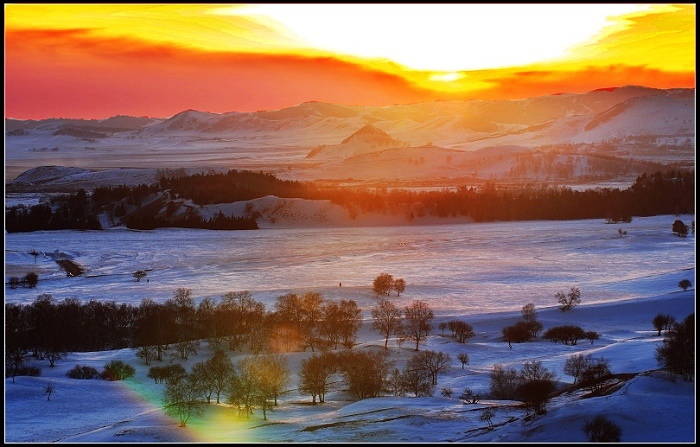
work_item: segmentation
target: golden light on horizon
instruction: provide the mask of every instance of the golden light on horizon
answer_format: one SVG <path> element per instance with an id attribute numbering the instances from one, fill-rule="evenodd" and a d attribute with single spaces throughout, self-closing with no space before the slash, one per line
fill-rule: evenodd
<path id="1" fill-rule="evenodd" d="M 429 76 L 429 79 L 433 81 L 446 82 L 451 82 L 465 77 L 465 75 L 461 73 L 453 72 L 448 73 L 436 73 Z"/>
<path id="2" fill-rule="evenodd" d="M 695 87 L 695 5 L 681 4 L 129 4 L 5 4 L 6 112 L 16 116 L 34 116 L 30 109 L 63 110 L 67 107 L 97 115 L 103 104 L 124 113 L 123 106 L 139 105 L 136 113 L 162 116 L 193 107 L 211 111 L 250 111 L 275 109 L 313 100 L 349 104 L 382 105 L 443 99 L 511 99 L 562 92 L 574 93 L 599 88 L 634 84 L 660 88 Z"/>

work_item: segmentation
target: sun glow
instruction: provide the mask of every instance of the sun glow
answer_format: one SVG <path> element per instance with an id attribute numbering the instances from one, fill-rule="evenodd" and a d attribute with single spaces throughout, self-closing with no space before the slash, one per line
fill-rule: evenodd
<path id="1" fill-rule="evenodd" d="M 380 105 L 456 99 L 513 99 L 563 92 L 578 93 L 598 88 L 633 84 L 659 88 L 695 87 L 695 5 L 645 4 L 142 4 L 10 4 L 5 6 L 5 82 L 6 114 L 19 118 L 62 116 L 103 118 L 115 114 L 168 116 L 189 108 L 222 112 L 278 109 L 311 100 L 349 104 Z"/>
<path id="2" fill-rule="evenodd" d="M 446 82 L 450 82 L 458 80 L 464 77 L 464 74 L 455 72 L 451 72 L 449 73 L 438 73 L 430 75 L 429 79 L 432 81 Z"/>
<path id="3" fill-rule="evenodd" d="M 308 4 L 302 5 L 261 4 L 241 7 L 221 7 L 209 11 L 216 15 L 257 18 L 281 24 L 299 37 L 299 44 L 333 53 L 371 59 L 384 59 L 393 61 L 409 69 L 452 72 L 524 65 L 560 58 L 573 46 L 582 44 L 598 34 L 606 26 L 611 24 L 610 17 L 647 10 L 649 5 L 541 4 L 366 4 Z"/>

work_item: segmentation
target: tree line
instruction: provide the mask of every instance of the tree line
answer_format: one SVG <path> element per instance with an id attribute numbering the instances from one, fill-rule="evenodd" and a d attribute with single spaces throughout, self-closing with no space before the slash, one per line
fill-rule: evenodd
<path id="1" fill-rule="evenodd" d="M 354 350 L 356 333 L 363 318 L 354 300 L 327 301 L 319 293 L 289 294 L 278 296 L 274 311 L 269 312 L 246 291 L 225 293 L 219 301 L 207 297 L 195 306 L 189 289 L 179 288 L 163 306 L 145 298 L 139 307 L 91 301 L 83 307 L 75 300 L 67 299 L 56 304 L 49 295 L 40 295 L 32 305 L 6 304 L 6 376 L 39 375 L 40 371 L 27 367 L 23 360 L 28 354 L 48 361 L 52 367 L 66 351 L 65 334 L 71 334 L 75 343 L 91 343 L 94 336 L 108 336 L 109 348 L 132 347 L 146 365 L 171 357 L 166 366 L 152 365 L 147 376 L 164 385 L 165 412 L 179 417 L 181 425 L 214 399 L 219 403 L 224 399 L 246 417 L 260 409 L 265 420 L 289 385 L 290 371 L 282 352 L 312 350 L 312 355 L 300 363 L 298 390 L 322 404 L 328 391 L 342 389 L 356 399 L 393 395 L 432 396 L 440 374 L 450 370 L 453 360 L 449 354 L 431 350 L 419 351 L 419 346 L 432 332 L 433 311 L 425 302 L 415 301 L 401 309 L 383 296 L 372 310 L 373 329 L 388 337 L 394 335 L 400 347 L 404 340 L 415 340 L 415 351 L 402 369 L 397 368 L 387 351 Z M 604 392 L 613 375 L 606 358 L 574 353 L 564 361 L 563 371 L 574 378 L 572 386 L 561 388 L 554 374 L 537 361 L 525 361 L 521 370 L 495 363 L 490 374 L 489 399 L 518 399 L 535 415 L 544 413 L 549 400 L 562 390 L 584 388 L 594 395 Z M 694 376 L 695 334 L 694 313 L 677 324 L 672 316 L 658 313 L 651 322 L 658 335 L 665 331 L 663 341 L 654 353 L 658 364 L 673 377 L 680 376 L 689 382 Z M 100 374 L 94 368 L 78 365 L 67 373 L 68 377 L 79 379 L 125 380 L 134 375 L 136 369 L 120 361 L 111 361 Z M 541 338 L 568 345 L 588 336 L 576 325 L 550 327 Z M 458 343 L 464 343 L 475 335 L 472 326 L 461 320 L 454 319 L 438 325 L 444 337 L 446 329 Z M 534 304 L 528 303 L 522 309 L 522 325 L 531 340 L 542 330 Z M 212 358 L 195 363 L 188 372 L 173 360 L 186 360 L 196 351 L 203 340 L 213 352 Z M 467 404 L 477 403 L 482 397 L 467 389 L 459 396 Z M 225 350 L 250 352 L 234 364 Z M 461 352 L 457 357 L 463 367 L 470 361 L 467 352 Z M 90 323 L 101 318 L 102 324 L 90 331 Z M 449 398 L 454 391 L 444 387 L 441 394 Z M 489 414 L 482 413 L 482 419 L 492 427 Z M 585 430 L 598 430 L 592 420 Z M 509 341 L 504 327 L 504 341 Z"/>
<path id="2" fill-rule="evenodd" d="M 173 216 L 175 209 L 173 198 L 190 200 L 198 205 L 250 200 L 268 195 L 315 200 L 328 200 L 347 209 L 352 219 L 364 212 L 376 212 L 405 216 L 407 221 L 426 216 L 450 217 L 467 216 L 477 221 L 566 220 L 604 218 L 611 222 L 628 221 L 633 216 L 646 216 L 666 214 L 693 214 L 695 203 L 694 171 L 673 170 L 640 175 L 628 189 L 600 188 L 577 191 L 567 187 L 537 186 L 499 187 L 491 180 L 478 190 L 473 187 L 459 186 L 455 190 L 423 191 L 359 187 L 338 187 L 320 183 L 280 180 L 270 173 L 231 170 L 226 173 L 209 173 L 163 176 L 156 184 L 135 186 L 97 187 L 90 196 L 84 189 L 75 194 L 53 198 L 51 204 L 41 204 L 30 207 L 14 206 L 6 209 L 6 228 L 7 232 L 64 229 L 101 229 L 97 215 L 105 211 L 110 218 L 124 218 L 127 227 L 143 229 L 158 228 L 163 226 L 220 229 L 257 229 L 256 215 L 233 218 L 221 215 L 208 220 L 194 213 L 183 216 Z M 153 202 L 157 196 L 162 198 L 160 205 L 169 206 L 170 214 L 167 218 L 159 214 L 162 206 L 145 207 L 149 200 Z"/>

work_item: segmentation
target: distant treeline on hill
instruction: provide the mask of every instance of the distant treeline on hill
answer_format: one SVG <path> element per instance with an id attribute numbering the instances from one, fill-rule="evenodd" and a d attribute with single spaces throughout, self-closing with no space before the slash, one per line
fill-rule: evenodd
<path id="1" fill-rule="evenodd" d="M 198 205 L 244 201 L 271 195 L 283 198 L 298 198 L 314 200 L 328 200 L 346 208 L 353 218 L 364 212 L 375 212 L 393 215 L 404 215 L 408 221 L 425 216 L 468 216 L 478 222 L 533 220 L 566 220 L 603 218 L 613 221 L 627 220 L 633 216 L 647 216 L 669 214 L 694 214 L 695 198 L 694 171 L 672 171 L 640 175 L 628 189 L 600 188 L 577 191 L 567 187 L 546 187 L 499 188 L 495 182 L 488 182 L 482 189 L 459 187 L 455 190 L 426 191 L 390 190 L 376 188 L 323 186 L 317 183 L 281 180 L 269 173 L 231 170 L 226 173 L 212 173 L 163 177 L 154 185 L 97 187 L 90 196 L 82 190 L 76 194 L 53 199 L 52 206 L 44 204 L 31 207 L 12 207 L 6 210 L 6 228 L 7 232 L 61 229 L 101 229 L 96 215 L 106 212 L 110 219 L 120 218 L 129 228 L 146 229 L 169 227 L 224 229 L 257 229 L 256 215 L 229 217 L 221 214 L 206 220 L 192 208 L 182 211 L 181 204 L 186 200 Z"/>

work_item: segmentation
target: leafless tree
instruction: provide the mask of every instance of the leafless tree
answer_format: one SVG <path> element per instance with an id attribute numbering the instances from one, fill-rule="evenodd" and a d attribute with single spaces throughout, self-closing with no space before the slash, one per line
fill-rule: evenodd
<path id="1" fill-rule="evenodd" d="M 469 361 L 469 357 L 467 353 L 466 352 L 462 352 L 457 355 L 458 360 L 461 362 L 462 368 L 463 370 L 466 363 L 467 365 Z"/>
<path id="2" fill-rule="evenodd" d="M 55 391 L 55 386 L 52 382 L 48 382 L 46 386 L 44 388 L 44 394 L 48 395 L 47 396 L 47 401 L 51 399 L 50 398 L 51 394 Z"/>
<path id="3" fill-rule="evenodd" d="M 202 414 L 204 403 L 201 399 L 201 391 L 198 386 L 196 378 L 186 375 L 183 379 L 175 381 L 168 382 L 165 388 L 165 394 L 164 401 L 166 414 L 178 416 L 181 427 L 185 427 L 191 416 L 195 414 Z"/>
<path id="4" fill-rule="evenodd" d="M 581 354 L 577 354 L 569 357 L 565 360 L 563 371 L 574 378 L 574 384 L 576 384 L 580 377 L 582 372 L 592 361 L 592 354 L 585 355 Z"/>
<path id="5" fill-rule="evenodd" d="M 324 403 L 326 393 L 330 390 L 332 377 L 338 370 L 338 360 L 336 355 L 330 352 L 326 352 L 319 355 L 315 354 L 308 358 L 302 361 L 299 376 L 299 388 L 300 392 L 311 394 L 313 403 L 315 404 L 317 396 L 320 403 Z"/>
<path id="6" fill-rule="evenodd" d="M 400 335 L 402 327 L 402 311 L 391 302 L 383 298 L 371 311 L 371 315 L 373 319 L 372 328 L 381 334 L 385 337 L 385 349 L 388 349 L 388 339 L 393 335 Z"/>
<path id="7" fill-rule="evenodd" d="M 434 317 L 432 309 L 423 301 L 414 301 L 411 305 L 405 307 L 404 314 L 404 328 L 408 338 L 415 341 L 415 350 L 418 351 L 420 342 L 426 339 L 432 327 L 432 321 Z"/>
<path id="8" fill-rule="evenodd" d="M 407 363 L 407 369 L 414 370 L 424 370 L 430 374 L 432 385 L 437 385 L 437 373 L 449 371 L 450 367 L 451 358 L 449 354 L 431 350 L 416 353 Z"/>
<path id="9" fill-rule="evenodd" d="M 580 290 L 576 287 L 571 287 L 570 291 L 565 294 L 561 291 L 556 293 L 555 297 L 560 305 L 560 310 L 567 311 L 571 309 L 580 303 L 581 299 L 581 295 Z"/>

